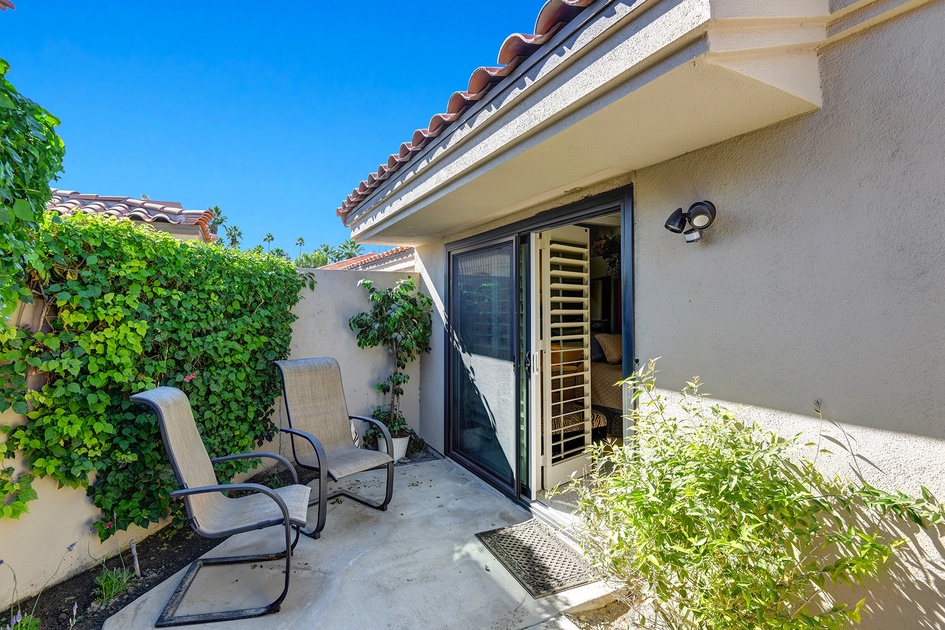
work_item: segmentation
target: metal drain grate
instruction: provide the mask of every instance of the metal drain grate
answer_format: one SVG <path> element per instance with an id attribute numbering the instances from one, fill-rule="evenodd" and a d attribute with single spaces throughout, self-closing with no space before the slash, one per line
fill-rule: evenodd
<path id="1" fill-rule="evenodd" d="M 477 533 L 479 539 L 535 599 L 595 581 L 596 577 L 592 569 L 583 557 L 538 520 L 534 519 L 513 526 Z"/>

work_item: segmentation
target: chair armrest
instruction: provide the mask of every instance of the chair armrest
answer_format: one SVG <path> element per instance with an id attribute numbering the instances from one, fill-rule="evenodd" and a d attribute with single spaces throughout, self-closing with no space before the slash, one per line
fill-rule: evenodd
<path id="1" fill-rule="evenodd" d="M 349 419 L 355 419 L 364 421 L 375 425 L 382 434 L 383 435 L 387 445 L 388 452 L 393 458 L 393 442 L 389 430 L 384 423 L 371 417 L 367 417 L 358 415 L 349 415 Z"/>
<path id="2" fill-rule="evenodd" d="M 234 491 L 246 491 L 264 494 L 270 498 L 276 503 L 283 515 L 283 521 L 264 521 L 257 523 L 256 528 L 261 529 L 282 522 L 289 523 L 290 519 L 288 509 L 283 498 L 271 489 L 260 484 L 250 483 L 240 483 L 238 484 L 222 484 L 192 488 L 179 489 L 171 493 L 171 498 L 178 498 L 182 499 L 190 495 L 215 492 Z"/>
<path id="3" fill-rule="evenodd" d="M 213 464 L 232 460 L 256 458 L 267 458 L 274 459 L 285 465 L 292 475 L 294 483 L 298 484 L 298 478 L 296 470 L 286 458 L 278 454 L 267 452 L 260 452 L 256 453 L 249 453 L 230 455 L 210 459 Z"/>
<path id="4" fill-rule="evenodd" d="M 318 463 L 319 470 L 321 470 L 324 465 L 327 461 L 326 454 L 323 446 L 315 436 L 309 433 L 297 429 L 289 428 L 282 428 L 281 431 L 289 434 L 295 437 L 299 437 L 309 442 L 314 449 Z"/>

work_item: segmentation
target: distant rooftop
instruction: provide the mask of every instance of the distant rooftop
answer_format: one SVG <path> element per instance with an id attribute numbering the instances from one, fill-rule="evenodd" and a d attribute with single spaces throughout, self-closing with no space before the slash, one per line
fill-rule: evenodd
<path id="1" fill-rule="evenodd" d="M 156 229 L 171 232 L 180 237 L 191 235 L 206 242 L 210 242 L 218 238 L 209 231 L 209 225 L 215 214 L 209 210 L 186 210 L 179 202 L 161 201 L 120 196 L 106 196 L 56 189 L 52 189 L 52 198 L 47 204 L 47 208 L 65 216 L 73 215 L 77 213 L 98 214 L 153 224 Z M 1 4 L 6 0 L 0 0 Z"/>
<path id="2" fill-rule="evenodd" d="M 414 247 L 399 246 L 382 253 L 369 253 L 321 267 L 320 269 L 331 270 L 338 270 L 413 271 L 414 267 Z"/>

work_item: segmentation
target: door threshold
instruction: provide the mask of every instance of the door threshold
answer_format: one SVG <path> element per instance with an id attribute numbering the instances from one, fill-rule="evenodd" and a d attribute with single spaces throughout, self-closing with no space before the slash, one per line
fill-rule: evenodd
<path id="1" fill-rule="evenodd" d="M 576 531 L 580 523 L 579 518 L 575 515 L 547 505 L 539 500 L 535 500 L 528 504 L 528 508 L 534 517 L 538 519 L 558 533 L 564 536 L 572 543 L 576 543 Z"/>

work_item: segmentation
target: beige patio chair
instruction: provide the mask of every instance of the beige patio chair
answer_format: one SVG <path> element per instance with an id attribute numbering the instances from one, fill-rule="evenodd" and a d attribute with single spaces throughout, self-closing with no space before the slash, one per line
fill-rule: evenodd
<path id="1" fill-rule="evenodd" d="M 189 401 L 184 393 L 173 387 L 160 387 L 131 396 L 132 401 L 149 405 L 157 414 L 164 445 L 180 488 L 170 496 L 184 500 L 188 518 L 194 530 L 203 537 L 220 538 L 242 532 L 274 526 L 284 527 L 285 551 L 268 554 L 197 559 L 190 567 L 169 599 L 155 626 L 162 627 L 250 618 L 277 612 L 288 591 L 290 572 L 290 556 L 298 541 L 301 529 L 305 526 L 310 487 L 299 484 L 296 472 L 287 459 L 272 453 L 252 453 L 210 458 L 198 432 Z M 277 560 L 284 557 L 286 562 L 284 588 L 277 599 L 265 606 L 207 613 L 173 616 L 201 567 Z M 291 472 L 296 484 L 274 489 L 254 483 L 219 484 L 212 464 L 242 458 L 271 458 L 283 463 Z M 232 491 L 246 491 L 252 494 L 235 498 L 223 494 Z M 292 528 L 296 531 L 294 541 L 291 535 Z"/>
<path id="2" fill-rule="evenodd" d="M 349 414 L 346 406 L 339 365 L 334 358 L 311 358 L 276 362 L 283 378 L 283 389 L 289 427 L 281 430 L 291 435 L 293 457 L 300 467 L 318 472 L 318 496 L 310 501 L 310 505 L 318 503 L 318 516 L 315 528 L 302 530 L 308 536 L 318 538 L 325 524 L 327 501 L 341 494 L 375 509 L 386 510 L 391 499 L 393 487 L 393 458 L 388 454 L 359 448 L 353 441 L 351 420 L 361 420 L 375 425 L 382 433 L 387 445 L 387 453 L 394 453 L 390 433 L 384 424 L 372 418 Z M 381 466 L 387 466 L 386 494 L 382 502 L 373 501 L 342 488 L 327 494 L 327 478 L 337 481 L 344 477 Z"/>

